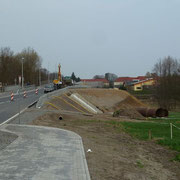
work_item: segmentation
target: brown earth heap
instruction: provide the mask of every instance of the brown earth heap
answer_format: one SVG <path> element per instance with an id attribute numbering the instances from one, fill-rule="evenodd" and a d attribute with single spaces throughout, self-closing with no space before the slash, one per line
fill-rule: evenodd
<path id="1" fill-rule="evenodd" d="M 122 109 L 124 108 L 120 109 L 116 111 L 113 113 L 113 117 L 118 117 L 123 116 L 127 117 L 131 119 L 138 119 L 142 120 L 145 119 L 141 114 L 134 109 Z"/>
<path id="2" fill-rule="evenodd" d="M 146 107 L 146 105 L 144 104 L 136 98 L 128 93 L 128 92 L 122 90 L 110 89 L 80 89 L 76 90 L 72 90 L 71 93 L 75 93 L 75 92 L 79 94 L 88 101 L 95 106 L 105 113 L 108 112 L 113 112 L 118 111 L 122 112 L 118 115 L 123 116 L 127 116 L 131 118 L 143 119 L 143 116 L 136 111 L 135 108 L 140 107 Z"/>

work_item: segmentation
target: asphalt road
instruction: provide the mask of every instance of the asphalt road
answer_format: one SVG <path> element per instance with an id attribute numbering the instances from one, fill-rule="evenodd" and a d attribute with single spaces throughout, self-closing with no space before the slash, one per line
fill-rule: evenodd
<path id="1" fill-rule="evenodd" d="M 11 99 L 10 94 L 5 96 L 6 97 L 0 97 L 0 123 L 2 123 L 19 112 L 20 111 L 24 109 L 35 101 L 39 99 L 40 96 L 44 94 L 43 89 L 42 87 L 38 92 L 38 96 L 35 92 L 35 88 L 34 90 L 27 91 L 27 96 L 25 99 L 22 92 L 18 94 L 18 93 L 14 95 L 14 99 L 12 102 Z"/>

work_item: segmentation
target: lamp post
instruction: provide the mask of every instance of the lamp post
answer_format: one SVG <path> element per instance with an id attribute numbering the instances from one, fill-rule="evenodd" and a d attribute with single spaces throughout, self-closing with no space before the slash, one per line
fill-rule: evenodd
<path id="1" fill-rule="evenodd" d="M 23 63 L 24 57 L 22 57 L 22 90 L 24 87 L 24 81 L 23 68 Z"/>
<path id="2" fill-rule="evenodd" d="M 41 68 L 39 66 L 39 86 L 41 86 Z"/>

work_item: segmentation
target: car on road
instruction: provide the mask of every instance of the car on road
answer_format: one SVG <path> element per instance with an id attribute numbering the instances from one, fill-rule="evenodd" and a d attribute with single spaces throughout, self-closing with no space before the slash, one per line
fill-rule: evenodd
<path id="1" fill-rule="evenodd" d="M 45 85 L 44 89 L 44 93 L 46 93 L 54 91 L 54 85 L 52 84 L 49 84 Z"/>

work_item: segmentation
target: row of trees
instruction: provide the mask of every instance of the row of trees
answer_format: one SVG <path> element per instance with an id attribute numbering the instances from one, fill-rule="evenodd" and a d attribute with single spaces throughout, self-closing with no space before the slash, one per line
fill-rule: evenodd
<path id="1" fill-rule="evenodd" d="M 169 56 L 162 59 L 161 59 L 154 65 L 153 74 L 155 74 L 156 75 L 157 83 L 155 87 L 155 96 L 160 106 L 169 109 L 174 109 L 180 101 L 180 62 L 176 59 L 173 58 Z"/>
<path id="2" fill-rule="evenodd" d="M 19 82 L 19 78 L 22 74 L 22 62 L 23 64 L 23 69 L 24 83 L 27 84 L 34 84 L 39 85 L 40 81 L 45 83 L 50 82 L 51 82 L 58 77 L 58 73 L 54 72 L 50 73 L 47 69 L 41 67 L 42 61 L 42 59 L 35 50 L 31 48 L 27 48 L 18 53 L 15 54 L 9 47 L 5 47 L 0 49 L 0 82 L 4 85 L 9 85 L 18 84 Z M 76 76 L 74 72 L 73 72 L 70 78 L 74 80 L 74 81 L 79 82 L 80 78 Z"/>
<path id="3" fill-rule="evenodd" d="M 18 83 L 19 76 L 21 76 L 22 70 L 22 64 L 23 62 L 24 83 L 33 84 L 39 84 L 39 73 L 42 73 L 40 74 L 41 78 L 41 82 L 42 81 L 47 79 L 47 70 L 41 68 L 42 59 L 41 58 L 35 50 L 31 48 L 29 48 L 22 50 L 22 52 L 14 54 L 14 52 L 8 47 L 4 47 L 6 48 L 1 48 L 0 53 L 0 83 L 1 81 L 3 85 L 11 85 L 17 83 Z"/>

